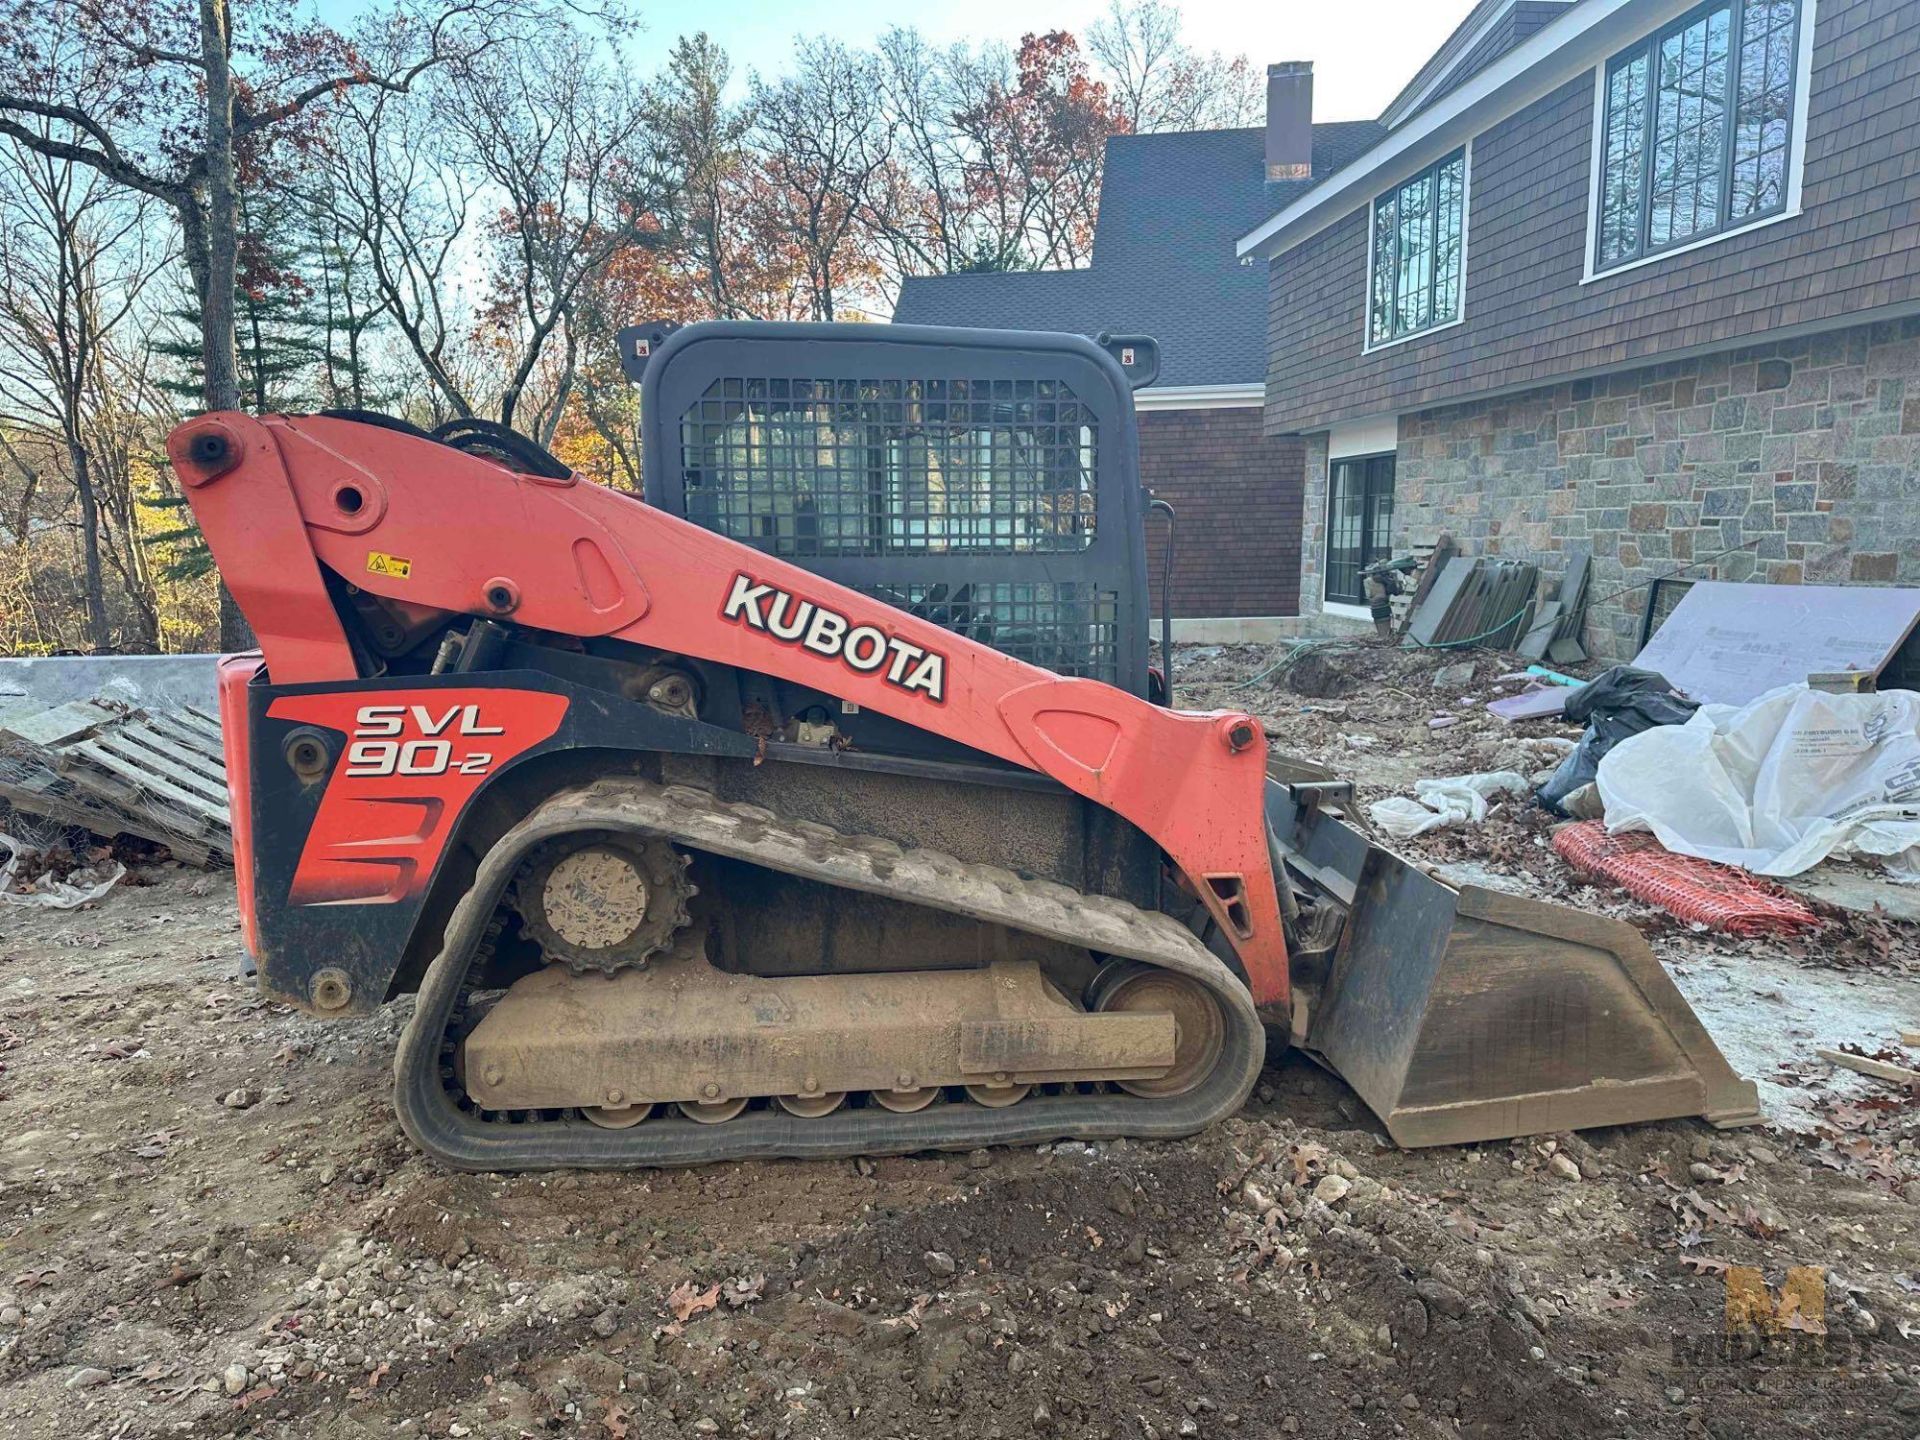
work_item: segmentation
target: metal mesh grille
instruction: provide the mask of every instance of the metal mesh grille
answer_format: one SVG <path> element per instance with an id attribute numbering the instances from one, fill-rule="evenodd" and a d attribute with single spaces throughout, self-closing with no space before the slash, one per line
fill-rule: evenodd
<path id="1" fill-rule="evenodd" d="M 728 377 L 714 381 L 680 418 L 687 518 L 769 553 L 787 557 L 1051 553 L 1084 551 L 1093 540 L 1096 421 L 1064 382 L 1046 379 L 790 379 Z"/>
<path id="2" fill-rule="evenodd" d="M 1001 582 L 960 584 L 864 585 L 853 587 L 884 602 L 1015 657 L 1063 675 L 1091 677 L 1113 683 L 1117 674 L 1117 593 L 1089 583 Z"/>

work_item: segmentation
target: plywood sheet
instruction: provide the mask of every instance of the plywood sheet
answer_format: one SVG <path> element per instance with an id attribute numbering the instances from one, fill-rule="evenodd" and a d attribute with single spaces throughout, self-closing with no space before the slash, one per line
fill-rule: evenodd
<path id="1" fill-rule="evenodd" d="M 1909 638 L 1920 621 L 1920 588 L 1772 585 L 1701 581 L 1690 588 L 1633 663 L 1639 668 L 1657 671 L 1699 701 L 1740 705 L 1782 685 L 1803 683 L 1812 672 L 1857 669 L 1878 673 Z"/>

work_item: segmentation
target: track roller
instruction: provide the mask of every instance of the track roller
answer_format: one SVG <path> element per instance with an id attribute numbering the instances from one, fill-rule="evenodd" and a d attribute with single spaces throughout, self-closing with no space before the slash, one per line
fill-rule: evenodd
<path id="1" fill-rule="evenodd" d="M 804 1118 L 819 1118 L 831 1114 L 843 1104 L 847 1098 L 844 1090 L 813 1095 L 784 1095 L 777 1097 L 778 1104 L 789 1113 Z"/>
<path id="2" fill-rule="evenodd" d="M 701 1124 L 720 1124 L 735 1119 L 747 1108 L 748 1101 L 746 1097 L 738 1097 L 733 1099 L 701 1102 L 683 1101 L 678 1103 L 679 1112 L 689 1119 Z"/>
<path id="3" fill-rule="evenodd" d="M 876 1090 L 869 1093 L 873 1102 L 882 1108 L 898 1114 L 913 1114 L 925 1109 L 940 1098 L 941 1092 L 938 1087 L 928 1086 L 903 1090 Z"/>
<path id="4" fill-rule="evenodd" d="M 655 1107 L 647 1103 L 637 1103 L 623 1106 L 588 1106 L 578 1107 L 582 1116 L 591 1123 L 602 1128 L 615 1130 L 628 1129 L 650 1118 Z"/>
<path id="5" fill-rule="evenodd" d="M 1010 1107 L 1025 1099 L 1032 1090 L 1032 1086 L 1023 1084 L 992 1085 L 970 1084 L 964 1087 L 969 1098 L 979 1105 L 996 1109 Z"/>

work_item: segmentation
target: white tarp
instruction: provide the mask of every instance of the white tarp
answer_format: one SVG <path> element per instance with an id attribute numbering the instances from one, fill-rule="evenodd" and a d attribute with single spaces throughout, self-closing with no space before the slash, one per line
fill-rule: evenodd
<path id="1" fill-rule="evenodd" d="M 1369 812 L 1374 822 L 1394 838 L 1405 839 L 1431 830 L 1484 821 L 1488 812 L 1488 800 L 1501 793 L 1523 795 L 1528 792 L 1528 782 L 1516 772 L 1504 771 L 1417 781 L 1414 798 L 1394 797 L 1371 804 Z"/>
<path id="2" fill-rule="evenodd" d="M 1742 706 L 1705 705 L 1684 725 L 1658 727 L 1621 741 L 1600 761 L 1597 781 L 1610 833 L 1649 828 L 1667 849 L 1775 876 L 1795 876 L 1829 857 L 1883 856 L 1892 870 L 1920 878 L 1920 693 L 1898 690 L 1866 695 L 1817 693 L 1803 684 L 1778 688 Z"/>
<path id="3" fill-rule="evenodd" d="M 125 868 L 117 861 L 76 869 L 64 881 L 45 875 L 33 883 L 33 889 L 24 892 L 13 889 L 13 880 L 20 857 L 34 849 L 6 833 L 0 833 L 0 848 L 6 851 L 5 861 L 0 863 L 0 904 L 13 906 L 70 909 L 102 899 L 125 874 Z"/>

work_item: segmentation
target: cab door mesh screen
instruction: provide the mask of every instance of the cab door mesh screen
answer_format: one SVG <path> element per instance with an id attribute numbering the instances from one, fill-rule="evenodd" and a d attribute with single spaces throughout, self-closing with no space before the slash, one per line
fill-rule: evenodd
<path id="1" fill-rule="evenodd" d="M 727 377 L 714 380 L 681 417 L 684 494 L 689 520 L 781 557 L 1071 553 L 1090 547 L 1095 533 L 1096 422 L 1066 384 L 1054 380 L 882 379 L 798 379 Z"/>

